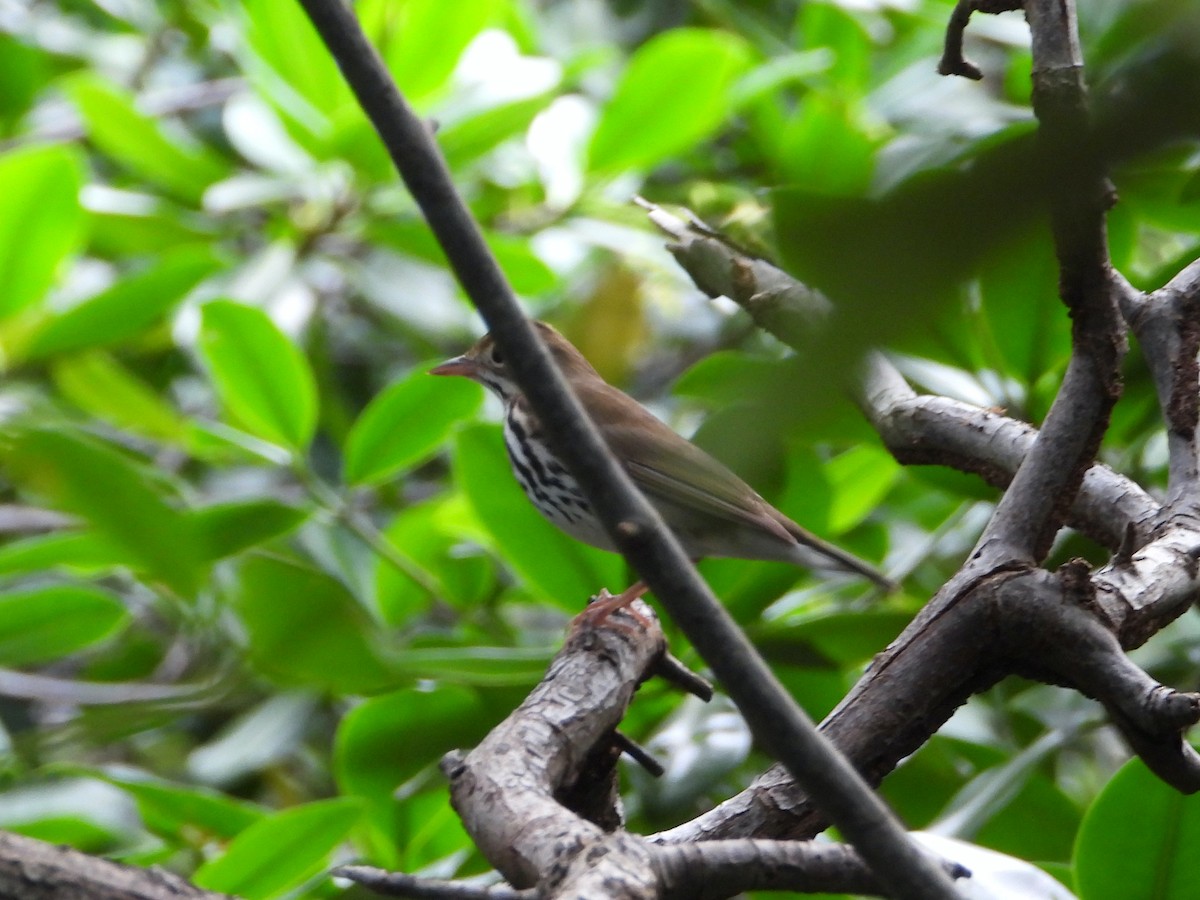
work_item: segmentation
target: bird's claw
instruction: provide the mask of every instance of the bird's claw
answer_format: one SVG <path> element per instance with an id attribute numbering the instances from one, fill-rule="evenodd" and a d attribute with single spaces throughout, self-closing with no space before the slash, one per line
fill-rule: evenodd
<path id="1" fill-rule="evenodd" d="M 632 606 L 645 592 L 646 588 L 639 582 L 618 595 L 612 595 L 606 588 L 602 588 L 590 601 L 588 606 L 573 620 L 572 629 L 583 627 L 594 628 L 606 624 L 613 613 L 623 611 L 645 628 L 651 627 L 652 621 Z M 622 630 L 633 631 L 630 627 L 615 621 L 609 625 Z"/>

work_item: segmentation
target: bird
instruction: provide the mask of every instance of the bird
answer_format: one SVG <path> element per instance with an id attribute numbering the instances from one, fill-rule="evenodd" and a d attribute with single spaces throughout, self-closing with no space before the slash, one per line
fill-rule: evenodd
<path id="1" fill-rule="evenodd" d="M 630 396 L 608 383 L 564 336 L 545 322 L 532 322 L 561 373 L 610 450 L 692 559 L 719 557 L 787 562 L 810 569 L 854 573 L 891 592 L 896 585 L 866 562 L 807 531 L 778 510 L 724 464 L 671 429 Z M 612 552 L 617 549 L 574 477 L 553 452 L 533 409 L 511 373 L 503 351 L 489 332 L 464 353 L 430 369 L 432 375 L 465 377 L 481 384 L 503 403 L 503 437 L 513 474 L 533 506 L 551 523 L 578 541 Z M 627 605 L 647 591 L 640 581 L 619 596 L 601 595 L 609 604 L 602 615 Z"/>

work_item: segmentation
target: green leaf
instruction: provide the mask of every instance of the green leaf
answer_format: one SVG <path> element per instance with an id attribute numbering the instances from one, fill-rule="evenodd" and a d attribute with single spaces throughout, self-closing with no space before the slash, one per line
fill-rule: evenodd
<path id="1" fill-rule="evenodd" d="M 356 800 L 340 798 L 303 804 L 265 818 L 241 832 L 229 845 L 223 854 L 205 863 L 196 871 L 193 880 L 196 885 L 209 890 L 233 894 L 252 900 L 264 900 L 299 886 L 324 868 L 331 853 L 362 819 L 362 805 Z"/>
<path id="2" fill-rule="evenodd" d="M 787 468 L 787 483 L 784 492 L 776 498 L 776 506 L 796 522 L 820 535 L 831 536 L 829 525 L 833 491 L 823 460 L 807 445 L 789 447 L 786 458 Z"/>
<path id="3" fill-rule="evenodd" d="M 801 6 L 797 22 L 797 31 L 802 37 L 804 46 L 833 53 L 835 60 L 827 74 L 828 82 L 836 85 L 838 90 L 850 95 L 858 95 L 868 87 L 871 71 L 872 40 L 868 31 L 851 11 L 834 2 L 809 2 Z"/>
<path id="4" fill-rule="evenodd" d="M 782 664 L 819 668 L 830 667 L 844 669 L 867 662 L 899 634 L 912 618 L 910 613 L 890 610 L 864 610 L 850 613 L 832 612 L 794 623 L 772 623 L 755 630 L 753 635 L 755 643 L 769 660 L 775 660 Z"/>
<path id="5" fill-rule="evenodd" d="M 486 733 L 498 711 L 489 716 L 477 692 L 463 687 L 444 685 L 431 690 L 411 688 L 368 699 L 349 712 L 339 724 L 334 743 L 334 766 L 338 783 L 343 793 L 361 796 L 373 802 L 390 799 L 397 788 L 452 749 L 477 743 Z M 399 747 L 405 748 L 401 754 L 394 751 Z"/>
<path id="6" fill-rule="evenodd" d="M 94 532 L 73 532 L 32 536 L 0 546 L 0 575 L 61 569 L 70 573 L 88 575 L 109 570 L 130 562 L 129 556 Z"/>
<path id="7" fill-rule="evenodd" d="M 420 365 L 406 378 L 393 384 L 373 399 L 360 415 L 347 437 L 343 473 L 346 483 L 357 486 L 381 482 L 430 456 L 443 443 L 455 424 L 477 411 L 483 397 L 477 387 L 464 379 L 442 378 L 428 374 L 428 365 Z"/>
<path id="8" fill-rule="evenodd" d="M 459 0 L 449 5 L 442 0 L 406 0 L 402 5 L 374 0 L 361 5 L 360 19 L 368 33 L 375 36 L 385 62 L 406 98 L 415 103 L 435 93 L 446 84 L 463 51 L 474 37 L 496 18 L 502 5 L 496 0 Z"/>
<path id="9" fill-rule="evenodd" d="M 901 467 L 889 453 L 882 448 L 869 445 L 860 445 L 837 456 L 825 466 L 825 472 L 833 491 L 828 523 L 829 533 L 836 535 L 844 533 L 862 522 L 881 503 L 900 475 Z"/>
<path id="10" fill-rule="evenodd" d="M 404 800 L 397 811 L 394 832 L 398 835 L 391 845 L 400 853 L 395 866 L 402 871 L 417 871 L 436 863 L 474 852 L 475 846 L 454 810 L 448 785 L 438 784 Z"/>
<path id="11" fill-rule="evenodd" d="M 990 146 L 973 146 L 958 166 L 913 177 L 879 198 L 833 197 L 817 191 L 814 185 L 776 190 L 772 195 L 775 234 L 804 236 L 779 243 L 787 271 L 830 298 L 836 307 L 825 339 L 814 343 L 806 359 L 808 381 L 851 372 L 867 346 L 880 345 L 924 352 L 940 335 L 929 323 L 951 315 L 960 322 L 961 283 L 977 274 L 979 262 L 1028 228 L 1045 206 L 1040 184 L 1030 183 L 1033 147 L 1029 134 L 1013 129 Z M 890 272 L 887 302 L 882 302 L 877 274 L 882 269 Z M 978 209 L 989 209 L 986 220 L 979 219 Z"/>
<path id="12" fill-rule="evenodd" d="M 635 52 L 603 111 L 589 148 L 589 170 L 602 173 L 614 173 L 629 169 L 647 169 L 706 138 L 722 124 L 731 109 L 731 87 L 751 62 L 751 50 L 741 38 L 727 32 L 683 27 L 653 37 Z"/>
<path id="13" fill-rule="evenodd" d="M 0 666 L 22 666 L 55 660 L 111 637 L 127 625 L 131 617 L 119 599 L 110 593 L 94 588 L 81 586 L 58 586 L 26 591 L 14 591 L 0 594 Z"/>
<path id="14" fill-rule="evenodd" d="M 439 598 L 462 610 L 484 602 L 495 592 L 495 563 L 484 553 L 463 553 L 464 534 L 469 532 L 474 517 L 461 494 L 449 492 L 425 502 L 406 507 L 399 512 L 385 531 L 385 539 L 395 547 L 402 548 L 405 556 L 436 580 Z M 380 557 L 376 563 L 375 594 L 380 611 L 387 622 L 393 626 L 406 627 L 427 610 L 432 600 L 427 590 Z"/>
<path id="15" fill-rule="evenodd" d="M 100 442 L 65 429 L 29 428 L 10 433 L 8 441 L 0 442 L 0 457 L 9 467 L 16 483 L 52 498 L 58 507 L 85 518 L 104 538 L 139 566 L 187 597 L 194 591 L 200 577 L 193 530 L 187 516 L 171 506 L 163 496 L 163 483 L 157 475 L 128 456 Z"/>
<path id="16" fill-rule="evenodd" d="M 22 824 L 5 824 L 5 830 L 46 843 L 69 847 L 86 852 L 101 855 L 123 839 L 120 829 L 110 822 L 97 822 L 81 816 L 67 815 L 46 815 Z"/>
<path id="17" fill-rule="evenodd" d="M 528 129 L 534 118 L 548 106 L 553 98 L 553 94 L 547 93 L 530 98 L 518 100 L 498 106 L 448 126 L 438 136 L 438 142 L 452 171 L 458 171 L 510 138 L 523 133 Z"/>
<path id="18" fill-rule="evenodd" d="M 547 264 L 533 251 L 527 238 L 508 235 L 485 229 L 482 235 L 516 292 L 525 295 L 538 295 L 552 290 L 558 283 L 557 277 Z M 374 219 L 367 224 L 366 232 L 372 241 L 387 244 L 402 252 L 441 266 L 447 266 L 445 254 L 424 221 L 402 221 Z"/>
<path id="19" fill-rule="evenodd" d="M 79 242 L 83 217 L 78 195 L 83 183 L 83 167 L 77 154 L 65 146 L 23 148 L 0 155 L 0 229 L 0 320 L 40 301 L 53 282 L 63 261 Z"/>
<path id="20" fill-rule="evenodd" d="M 1086 900 L 1120 900 L 1152 897 L 1156 900 L 1191 900 L 1200 881 L 1200 861 L 1191 850 L 1200 838 L 1200 795 L 1183 796 L 1150 772 L 1140 760 L 1133 759 L 1113 777 L 1088 810 L 1077 835 L 1074 857 L 1076 885 L 1080 896 Z"/>
<path id="21" fill-rule="evenodd" d="M 160 319 L 218 265 L 209 246 L 189 246 L 167 251 L 150 270 L 123 278 L 108 289 L 61 313 L 46 318 L 30 337 L 28 345 L 13 352 L 29 359 L 36 359 L 77 349 L 109 345 L 138 335 Z"/>
<path id="22" fill-rule="evenodd" d="M 396 670 L 413 678 L 434 678 L 462 685 L 497 687 L 532 687 L 541 679 L 553 655 L 553 648 L 468 646 L 464 647 L 410 647 L 397 659 Z"/>
<path id="23" fill-rule="evenodd" d="M 4 84 L 4 89 L 0 94 L 0 131 L 7 136 L 13 133 L 12 128 L 29 109 L 46 81 L 50 68 L 48 55 L 40 48 L 24 42 L 11 33 L 0 34 L 0 84 Z"/>
<path id="24" fill-rule="evenodd" d="M 64 86 L 86 124 L 89 138 L 101 151 L 126 168 L 134 175 L 161 187 L 189 203 L 198 204 L 205 189 L 228 172 L 227 164 L 206 148 L 182 135 L 171 134 L 156 120 L 138 111 L 130 94 L 114 85 L 90 73 L 81 73 L 70 78 Z"/>
<path id="25" fill-rule="evenodd" d="M 316 137 L 319 143 L 329 137 L 333 117 L 353 106 L 353 97 L 331 56 L 299 4 L 277 2 L 273 0 L 247 0 L 239 5 L 247 17 L 245 36 L 255 57 L 245 68 L 251 80 L 262 95 L 271 99 L 290 124 L 301 125 L 301 131 L 289 130 L 311 150 L 322 149 L 310 139 Z"/>
<path id="26" fill-rule="evenodd" d="M 615 591 L 623 587 L 623 567 L 618 556 L 593 549 L 568 537 L 540 516 L 526 497 L 513 476 L 505 452 L 500 428 L 495 426 L 476 426 L 459 431 L 455 445 L 454 466 L 457 479 L 480 520 L 488 530 L 510 566 L 545 596 L 564 609 L 581 610 L 589 597 L 604 586 Z"/>
<path id="27" fill-rule="evenodd" d="M 1005 252 L 985 260 L 980 281 L 980 290 L 983 331 L 997 349 L 990 362 L 1030 387 L 1049 368 L 1062 364 L 1070 353 L 1070 320 L 1058 297 L 1058 269 L 1052 244 L 1046 241 L 1044 232 L 1039 228 L 1010 243 Z"/>
<path id="28" fill-rule="evenodd" d="M 798 371 L 794 357 L 775 359 L 752 356 L 742 351 L 726 350 L 708 354 L 685 371 L 675 382 L 671 392 L 678 395 L 697 398 L 714 408 L 734 403 L 743 403 L 752 398 L 773 402 L 780 397 L 781 386 L 794 390 L 794 380 Z"/>
<path id="29" fill-rule="evenodd" d="M 177 784 L 144 776 L 90 772 L 91 777 L 96 777 L 122 789 L 134 798 L 143 823 L 148 831 L 170 841 L 181 844 L 194 844 L 201 840 L 213 838 L 229 841 L 244 830 L 265 818 L 263 811 L 253 804 L 208 788 Z"/>
<path id="30" fill-rule="evenodd" d="M 163 196 L 130 191 L 113 194 L 90 195 L 87 210 L 89 228 L 88 241 L 90 250 L 104 259 L 123 259 L 168 252 L 177 247 L 213 239 L 217 230 L 214 222 L 182 204 Z"/>
<path id="31" fill-rule="evenodd" d="M 307 511 L 268 498 L 214 505 L 193 511 L 192 515 L 200 556 L 207 561 L 224 558 L 288 532 L 298 526 L 307 517 Z"/>
<path id="32" fill-rule="evenodd" d="M 800 112 L 784 130 L 776 163 L 784 180 L 791 183 L 813 186 L 822 193 L 833 196 L 856 196 L 865 193 L 870 186 L 874 165 L 875 142 L 861 123 L 857 108 L 838 95 L 830 92 L 814 92 L 806 95 Z"/>
<path id="33" fill-rule="evenodd" d="M 223 405 L 230 415 L 255 436 L 297 451 L 306 447 L 315 432 L 317 413 L 317 395 L 314 377 L 303 354 L 275 325 L 263 311 L 231 301 L 216 301 L 203 306 L 200 347 Z"/>
<path id="34" fill-rule="evenodd" d="M 155 391 L 105 351 L 96 350 L 62 357 L 54 362 L 52 369 L 55 384 L 64 397 L 84 411 L 120 428 L 153 438 L 177 443 L 183 441 L 188 431 L 187 422 Z"/>
<path id="35" fill-rule="evenodd" d="M 374 692 L 391 684 L 395 677 L 375 644 L 380 634 L 372 620 L 343 584 L 319 571 L 272 557 L 254 556 L 243 559 L 231 603 L 244 624 L 248 636 L 250 660 L 260 673 L 285 686 L 314 686 L 340 693 Z"/>

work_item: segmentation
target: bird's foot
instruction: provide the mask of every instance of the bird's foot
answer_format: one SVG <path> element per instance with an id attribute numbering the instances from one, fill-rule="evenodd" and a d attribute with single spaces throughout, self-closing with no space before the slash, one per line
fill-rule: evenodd
<path id="1" fill-rule="evenodd" d="M 605 624 L 611 615 L 619 611 L 624 611 L 642 626 L 648 628 L 653 624 L 650 620 L 631 605 L 639 599 L 649 590 L 643 582 L 639 581 L 615 597 L 606 589 L 602 589 L 592 600 L 584 611 L 577 615 L 572 624 L 572 628 L 587 627 L 597 627 Z M 620 628 L 629 628 L 614 621 L 611 625 Z"/>

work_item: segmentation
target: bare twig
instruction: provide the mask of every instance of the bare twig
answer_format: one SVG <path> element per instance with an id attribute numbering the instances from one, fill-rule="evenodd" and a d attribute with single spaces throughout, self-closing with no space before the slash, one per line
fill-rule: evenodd
<path id="1" fill-rule="evenodd" d="M 657 759 L 639 744 L 620 731 L 614 731 L 613 736 L 614 745 L 623 753 L 628 756 L 655 778 L 659 778 L 665 773 L 665 769 Z"/>
<path id="2" fill-rule="evenodd" d="M 978 67 L 966 60 L 963 54 L 963 46 L 964 34 L 972 13 L 977 11 L 994 14 L 1019 9 L 1023 6 L 1023 0 L 958 0 L 949 20 L 946 30 L 943 55 L 938 65 L 938 72 L 942 75 L 956 75 L 980 81 L 984 75 Z"/>
<path id="3" fill-rule="evenodd" d="M 697 697 L 706 702 L 712 699 L 713 693 L 713 685 L 701 676 L 693 672 L 674 656 L 667 651 L 653 667 L 653 674 L 672 684 L 682 690 Z"/>
<path id="4" fill-rule="evenodd" d="M 702 291 L 712 297 L 725 296 L 735 301 L 749 313 L 757 325 L 794 348 L 802 346 L 822 331 L 833 309 L 831 302 L 821 293 L 796 280 L 768 261 L 756 257 L 717 234 L 693 215 L 686 220 L 640 197 L 633 200 L 645 210 L 652 223 L 674 239 L 666 247 Z"/>

